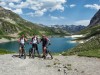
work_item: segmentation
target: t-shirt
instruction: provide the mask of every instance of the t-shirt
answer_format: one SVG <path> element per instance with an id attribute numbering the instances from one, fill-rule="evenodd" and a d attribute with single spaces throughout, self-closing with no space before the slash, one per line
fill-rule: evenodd
<path id="1" fill-rule="evenodd" d="M 48 44 L 48 39 L 46 38 L 42 38 L 41 41 L 42 41 L 42 45 L 45 46 Z"/>
<path id="2" fill-rule="evenodd" d="M 25 43 L 25 39 L 23 38 L 21 38 L 20 41 L 21 44 L 24 44 Z"/>
<path id="3" fill-rule="evenodd" d="M 33 44 L 37 44 L 38 42 L 38 38 L 37 37 L 33 37 L 32 40 L 32 41 Z"/>

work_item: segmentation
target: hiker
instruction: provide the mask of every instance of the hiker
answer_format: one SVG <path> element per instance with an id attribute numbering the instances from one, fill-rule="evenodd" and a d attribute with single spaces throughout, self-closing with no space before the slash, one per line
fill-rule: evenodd
<path id="1" fill-rule="evenodd" d="M 46 52 L 48 43 L 50 40 L 44 35 L 42 35 L 42 37 L 40 41 L 41 43 L 42 41 L 42 44 L 43 56 L 42 56 L 45 60 L 46 58 Z"/>
<path id="2" fill-rule="evenodd" d="M 24 33 L 18 40 L 19 44 L 20 42 L 19 53 L 19 57 L 23 56 L 23 50 L 25 46 L 25 42 L 27 42 L 27 40 L 24 35 Z"/>
<path id="3" fill-rule="evenodd" d="M 33 57 L 34 59 L 35 52 L 36 50 L 39 58 L 40 56 L 38 48 L 39 40 L 37 36 L 35 34 L 32 38 L 32 39 L 30 43 L 32 44 L 32 48 L 30 52 L 31 52 L 31 55 L 33 52 Z"/>

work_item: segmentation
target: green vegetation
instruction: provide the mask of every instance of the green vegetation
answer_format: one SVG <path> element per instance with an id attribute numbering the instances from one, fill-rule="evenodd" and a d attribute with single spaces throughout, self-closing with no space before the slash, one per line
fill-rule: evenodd
<path id="1" fill-rule="evenodd" d="M 14 37 L 4 35 L 0 35 L 0 39 L 4 38 L 9 40 L 14 39 L 16 38 Z"/>
<path id="2" fill-rule="evenodd" d="M 100 34 L 100 25 L 96 25 L 92 27 L 88 27 L 80 32 L 79 34 L 85 34 L 86 36 L 82 38 L 78 38 L 81 39 L 87 39 L 93 36 L 95 36 L 99 34 Z"/>
<path id="3" fill-rule="evenodd" d="M 0 54 L 8 54 L 15 53 L 4 49 L 0 49 Z"/>
<path id="4" fill-rule="evenodd" d="M 100 57 L 100 38 L 99 40 L 100 36 L 100 35 L 97 35 L 93 37 L 89 39 L 87 39 L 89 40 L 84 43 L 80 44 L 74 48 L 72 48 L 72 49 L 62 53 L 62 55 L 77 55 L 82 56 L 95 57 Z"/>
<path id="5" fill-rule="evenodd" d="M 0 20 L 2 23 L 2 24 L 0 28 L 0 38 L 6 38 L 10 39 L 11 37 L 10 36 L 8 37 L 7 35 L 15 33 L 18 33 L 19 38 L 22 34 L 25 34 L 27 36 L 33 36 L 33 34 L 40 35 L 44 34 L 47 35 L 65 35 L 68 33 L 66 32 L 65 32 L 60 29 L 53 29 L 49 27 L 43 26 L 45 27 L 42 27 L 36 24 L 29 22 L 23 21 L 19 23 L 13 24 L 4 20 L 0 19 Z"/>
<path id="6" fill-rule="evenodd" d="M 98 50 L 94 50 L 84 51 L 79 53 L 78 56 L 82 56 L 91 57 L 96 57 L 100 58 L 100 49 L 96 49 Z"/>

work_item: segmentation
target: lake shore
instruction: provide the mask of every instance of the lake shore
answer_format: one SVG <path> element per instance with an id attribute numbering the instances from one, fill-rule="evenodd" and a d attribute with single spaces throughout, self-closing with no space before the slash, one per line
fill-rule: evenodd
<path id="1" fill-rule="evenodd" d="M 13 41 L 17 41 L 19 39 L 12 39 L 10 40 L 3 38 L 1 40 L 0 38 L 0 43 L 4 43 Z"/>
<path id="2" fill-rule="evenodd" d="M 84 37 L 84 35 L 72 35 L 71 38 L 75 39 Z M 73 40 L 70 42 L 75 43 L 84 43 L 86 41 L 82 40 Z"/>
<path id="3" fill-rule="evenodd" d="M 10 42 L 13 41 L 17 41 L 19 39 L 12 39 L 10 40 L 3 38 L 1 40 L 0 38 L 0 43 Z M 71 38 L 75 39 L 81 37 L 85 37 L 82 35 L 73 35 L 69 36 L 64 36 L 64 38 Z M 84 43 L 84 41 L 83 40 L 77 41 L 78 40 L 73 40 L 69 42 L 74 43 L 78 43 L 76 42 L 80 43 Z M 29 39 L 33 37 L 29 37 L 28 39 Z M 39 38 L 40 38 L 40 37 L 39 36 Z"/>
<path id="4" fill-rule="evenodd" d="M 33 75 L 31 74 L 35 75 L 33 74 L 40 75 L 99 75 L 100 73 L 100 59 L 96 58 L 81 57 L 75 56 L 65 56 L 57 55 L 59 56 L 54 56 L 54 59 L 52 60 L 44 60 L 41 58 L 37 58 L 37 57 L 34 59 L 29 59 L 29 57 L 25 58 L 27 59 L 23 59 L 16 57 L 12 56 L 14 55 L 18 55 L 16 54 L 7 54 L 5 55 L 0 55 L 0 75 Z"/>

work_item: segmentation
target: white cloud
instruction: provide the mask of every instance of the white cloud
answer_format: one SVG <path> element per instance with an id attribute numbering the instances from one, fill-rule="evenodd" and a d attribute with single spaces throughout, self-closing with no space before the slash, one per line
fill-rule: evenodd
<path id="1" fill-rule="evenodd" d="M 99 10 L 100 9 L 100 5 L 96 4 L 86 4 L 88 5 L 84 5 L 84 7 L 94 9 Z"/>
<path id="2" fill-rule="evenodd" d="M 19 14 L 23 14 L 23 13 L 22 9 L 14 9 L 16 10 L 11 10 L 14 12 Z"/>
<path id="3" fill-rule="evenodd" d="M 35 11 L 34 16 L 41 16 L 45 13 L 44 12 L 48 11 L 46 9 L 42 9 L 42 10 Z"/>
<path id="4" fill-rule="evenodd" d="M 64 11 L 64 4 L 68 1 L 66 0 L 27 0 L 23 2 L 23 0 L 0 0 L 3 2 L 7 3 L 6 7 L 10 7 L 12 9 L 21 9 L 25 8 L 32 9 L 34 12 L 35 10 L 34 15 L 38 16 L 42 16 L 45 12 L 50 11 L 52 12 L 56 10 Z"/>
<path id="5" fill-rule="evenodd" d="M 9 6 L 13 8 L 14 7 L 15 7 L 14 3 L 10 2 L 12 3 L 9 3 Z"/>
<path id="6" fill-rule="evenodd" d="M 21 2 L 18 4 L 16 4 L 12 2 L 11 1 L 8 5 L 9 7 L 18 9 L 27 8 L 28 8 L 29 4 L 25 2 Z"/>
<path id="7" fill-rule="evenodd" d="M 18 3 L 22 1 L 23 0 L 0 0 L 3 2 L 14 2 Z"/>
<path id="8" fill-rule="evenodd" d="M 51 16 L 51 19 L 56 20 L 60 19 L 59 18 L 55 16 Z"/>
<path id="9" fill-rule="evenodd" d="M 85 25 L 85 26 L 89 25 L 90 21 L 91 20 L 78 20 L 80 21 L 76 21 L 75 24 L 78 25 Z"/>
<path id="10" fill-rule="evenodd" d="M 59 18 L 61 19 L 65 19 L 65 17 L 60 16 Z"/>
<path id="11" fill-rule="evenodd" d="M 62 16 L 53 16 L 49 15 L 49 17 L 53 20 L 57 20 L 66 19 Z"/>
<path id="12" fill-rule="evenodd" d="M 33 17 L 34 15 L 34 13 L 32 12 L 28 12 L 30 13 L 25 14 L 30 16 Z"/>
<path id="13" fill-rule="evenodd" d="M 75 7 L 76 5 L 75 4 L 71 4 L 70 7 L 71 8 Z"/>
<path id="14" fill-rule="evenodd" d="M 0 2 L 0 6 L 5 6 L 6 4 L 6 2 Z"/>
<path id="15" fill-rule="evenodd" d="M 45 9 L 41 10 L 40 10 L 33 12 L 35 13 L 31 12 L 30 12 L 25 15 L 29 15 L 33 17 L 34 17 L 38 16 L 36 17 L 41 16 L 45 13 L 44 12 L 48 11 Z"/>

